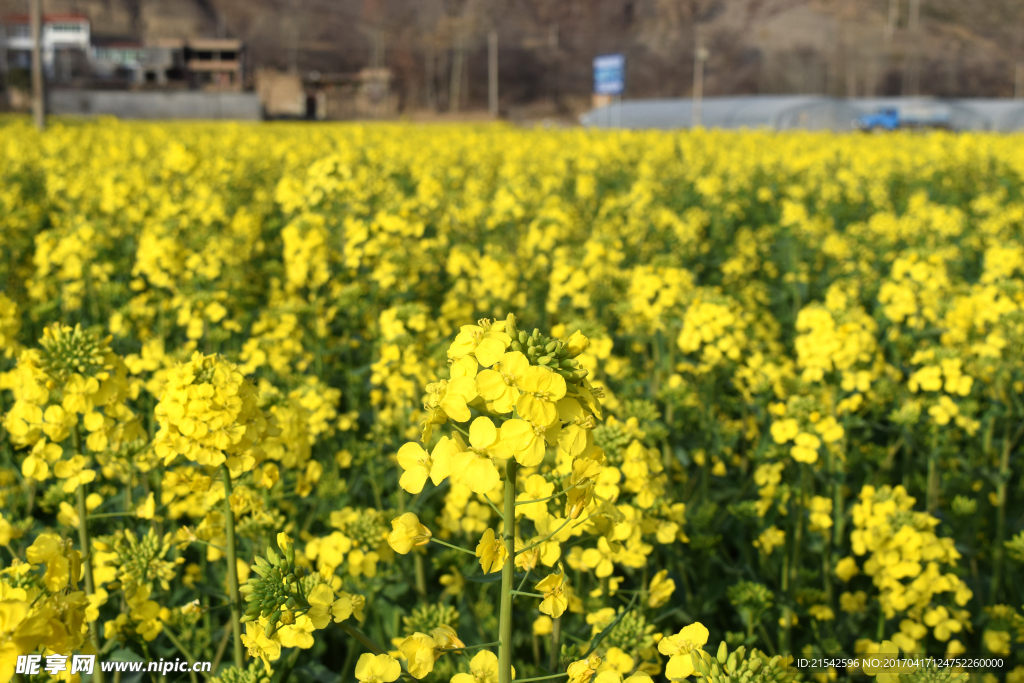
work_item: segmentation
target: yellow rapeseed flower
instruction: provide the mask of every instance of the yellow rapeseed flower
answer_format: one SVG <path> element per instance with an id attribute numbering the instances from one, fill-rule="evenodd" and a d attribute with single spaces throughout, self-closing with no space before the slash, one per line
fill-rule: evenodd
<path id="1" fill-rule="evenodd" d="M 482 569 L 484 573 L 494 573 L 500 571 L 508 558 L 508 553 L 503 540 L 497 537 L 493 529 L 488 528 L 483 534 L 476 548 L 476 556 L 479 558 Z"/>
<path id="2" fill-rule="evenodd" d="M 406 554 L 411 551 L 413 547 L 425 545 L 429 542 L 432 535 L 429 529 L 421 523 L 415 513 L 408 512 L 392 520 L 392 530 L 389 534 L 387 540 L 391 548 L 400 554 Z"/>

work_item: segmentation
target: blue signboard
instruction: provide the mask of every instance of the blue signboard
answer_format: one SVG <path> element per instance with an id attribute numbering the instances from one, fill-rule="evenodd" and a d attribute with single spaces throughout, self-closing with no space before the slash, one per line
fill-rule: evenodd
<path id="1" fill-rule="evenodd" d="M 621 96 L 624 90 L 625 70 L 625 56 L 621 54 L 612 54 L 595 57 L 593 61 L 594 79 L 594 94 Z"/>

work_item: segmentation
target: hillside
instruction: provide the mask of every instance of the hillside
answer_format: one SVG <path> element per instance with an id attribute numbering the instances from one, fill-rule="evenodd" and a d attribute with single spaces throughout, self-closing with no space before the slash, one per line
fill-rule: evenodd
<path id="1" fill-rule="evenodd" d="M 492 0 L 115 0 L 44 0 L 45 11 L 78 11 L 91 16 L 95 35 L 151 37 L 230 34 L 247 41 L 250 65 L 332 72 L 356 70 L 377 61 L 392 67 L 405 109 L 423 108 L 430 102 L 445 110 L 454 89 L 463 109 L 486 105 L 486 35 L 495 26 L 501 43 L 501 92 L 503 108 L 548 101 L 565 110 L 585 108 L 591 87 L 590 60 L 596 53 L 622 51 L 628 56 L 628 97 L 682 96 L 690 93 L 693 76 L 693 52 L 698 31 L 709 50 L 704 93 L 711 95 L 750 93 L 813 93 L 872 95 L 922 93 L 943 96 L 1013 96 L 1016 63 L 1024 60 L 1024 43 L 1014 29 L 1024 21 L 1024 6 L 1012 0 L 966 3 L 959 0 L 921 0 L 919 41 L 914 40 L 908 0 Z M 27 0 L 0 0 L 0 12 L 24 12 Z M 894 7 L 896 21 L 890 34 L 885 30 Z"/>

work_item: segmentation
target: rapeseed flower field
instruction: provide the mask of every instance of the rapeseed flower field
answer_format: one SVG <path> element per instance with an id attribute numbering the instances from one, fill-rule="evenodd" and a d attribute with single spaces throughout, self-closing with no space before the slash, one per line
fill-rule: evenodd
<path id="1" fill-rule="evenodd" d="M 40 135 L 18 118 L 0 123 L 0 680 L 80 682 L 69 670 L 18 672 L 18 656 L 30 654 L 213 661 L 212 672 L 170 676 L 221 683 L 448 681 L 452 683 L 714 681 L 1024 681 L 1024 478 L 1024 138 L 976 134 L 858 136 L 810 133 L 549 131 L 460 126 L 64 122 Z M 971 658 L 976 662 L 943 668 L 843 666 L 835 658 L 872 654 Z"/>

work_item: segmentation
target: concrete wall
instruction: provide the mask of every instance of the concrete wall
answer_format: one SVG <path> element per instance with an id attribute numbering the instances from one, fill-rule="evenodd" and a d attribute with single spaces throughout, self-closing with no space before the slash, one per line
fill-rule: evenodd
<path id="1" fill-rule="evenodd" d="M 154 91 L 101 91 L 79 90 L 51 90 L 48 94 L 48 109 L 50 113 L 61 115 L 110 115 L 126 119 L 213 119 L 262 120 L 262 108 L 258 95 L 254 93 L 187 91 L 158 92 Z"/>
<path id="2" fill-rule="evenodd" d="M 861 115 L 873 113 L 883 108 L 910 109 L 925 107 L 945 114 L 953 130 L 1024 131 L 1024 100 L 1005 100 L 914 98 L 860 98 L 844 99 L 810 96 L 766 96 L 705 97 L 702 103 L 702 124 L 708 128 L 766 127 L 778 130 L 799 129 L 849 131 L 853 130 L 852 122 Z M 586 112 L 580 118 L 581 124 L 587 127 L 649 129 L 679 129 L 692 127 L 692 100 L 687 98 L 674 99 L 628 100 Z"/>

